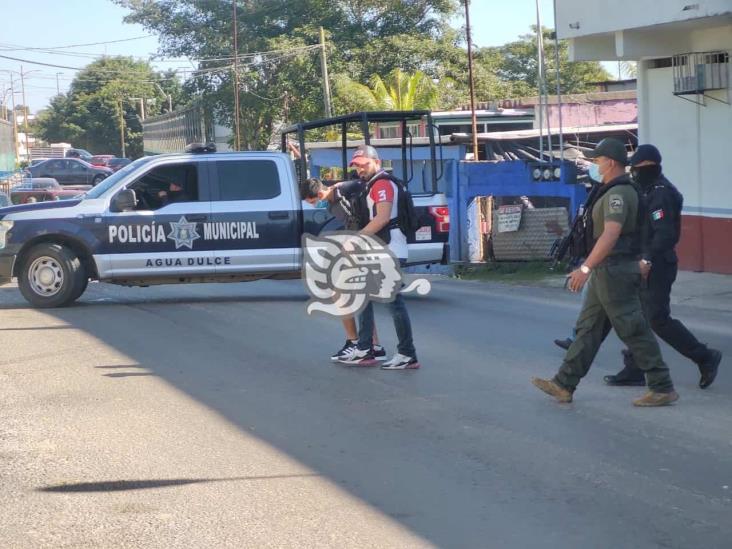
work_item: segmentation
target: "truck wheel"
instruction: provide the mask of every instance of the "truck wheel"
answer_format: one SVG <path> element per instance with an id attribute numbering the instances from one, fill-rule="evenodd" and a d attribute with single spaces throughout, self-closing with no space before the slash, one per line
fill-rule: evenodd
<path id="1" fill-rule="evenodd" d="M 18 278 L 19 288 L 24 298 L 35 307 L 44 308 L 62 307 L 68 305 L 77 299 L 84 290 L 85 282 L 88 278 L 80 260 L 70 249 L 58 244 L 41 244 L 34 247 L 23 256 L 20 274 Z"/>
<path id="2" fill-rule="evenodd" d="M 105 179 L 106 178 L 102 175 L 98 175 L 93 178 L 92 185 L 95 186 Z"/>

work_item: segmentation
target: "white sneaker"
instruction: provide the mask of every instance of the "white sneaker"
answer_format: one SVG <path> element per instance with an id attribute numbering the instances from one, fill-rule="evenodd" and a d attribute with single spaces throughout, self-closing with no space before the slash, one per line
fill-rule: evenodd
<path id="1" fill-rule="evenodd" d="M 371 349 L 365 350 L 360 350 L 356 345 L 343 353 L 337 361 L 338 363 L 361 366 L 372 366 L 378 364 Z"/>
<path id="2" fill-rule="evenodd" d="M 390 360 L 382 364 L 381 368 L 387 370 L 393 370 L 416 369 L 420 368 L 420 365 L 416 358 L 411 357 L 397 353 Z"/>

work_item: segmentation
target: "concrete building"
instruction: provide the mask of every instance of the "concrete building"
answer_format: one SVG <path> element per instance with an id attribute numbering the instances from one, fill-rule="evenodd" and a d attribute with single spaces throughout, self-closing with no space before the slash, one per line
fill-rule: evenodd
<path id="1" fill-rule="evenodd" d="M 575 60 L 625 60 L 638 61 L 638 105 L 639 143 L 654 143 L 662 152 L 665 172 L 684 194 L 683 238 L 679 247 L 681 268 L 732 274 L 732 165 L 729 158 L 732 141 L 732 97 L 730 91 L 730 53 L 732 49 L 732 0 L 617 0 L 613 1 L 555 0 L 558 37 L 570 40 L 570 59 Z"/>

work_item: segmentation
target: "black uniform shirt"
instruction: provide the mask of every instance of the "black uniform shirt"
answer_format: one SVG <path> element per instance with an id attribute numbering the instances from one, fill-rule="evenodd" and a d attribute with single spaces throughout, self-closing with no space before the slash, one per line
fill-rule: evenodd
<path id="1" fill-rule="evenodd" d="M 683 197 L 676 187 L 661 174 L 654 183 L 644 190 L 648 219 L 643 249 L 643 257 L 653 262 L 663 260 L 670 262 L 678 261 L 674 248 L 680 239 L 681 227 L 681 212 L 683 205 Z"/>

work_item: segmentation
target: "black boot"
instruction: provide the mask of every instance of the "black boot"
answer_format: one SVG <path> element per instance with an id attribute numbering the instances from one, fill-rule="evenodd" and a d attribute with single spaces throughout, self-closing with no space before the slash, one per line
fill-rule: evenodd
<path id="1" fill-rule="evenodd" d="M 625 349 L 622 351 L 623 357 L 624 367 L 621 371 L 614 375 L 609 375 L 602 377 L 605 383 L 612 386 L 645 386 L 646 384 L 643 372 L 635 364 L 632 354 L 629 350 Z"/>
<path id="2" fill-rule="evenodd" d="M 555 339 L 554 342 L 557 346 L 565 350 L 568 350 L 574 340 L 567 338 L 565 339 Z"/>
<path id="3" fill-rule="evenodd" d="M 714 381 L 717 375 L 719 365 L 723 354 L 719 351 L 714 349 L 710 349 L 706 360 L 698 365 L 701 375 L 699 383 L 699 387 L 702 389 L 708 388 Z"/>

